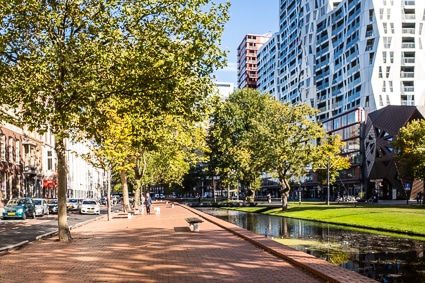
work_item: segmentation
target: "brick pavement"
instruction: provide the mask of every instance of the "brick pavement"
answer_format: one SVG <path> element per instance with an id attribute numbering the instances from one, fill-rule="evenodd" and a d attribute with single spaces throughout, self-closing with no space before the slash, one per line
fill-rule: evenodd
<path id="1" fill-rule="evenodd" d="M 167 282 L 174 283 L 187 282 L 268 282 L 377 282 L 368 278 L 279 244 L 268 238 L 257 235 L 226 222 L 187 207 L 176 205 L 172 208 L 164 203 L 157 203 L 161 210 L 160 215 L 135 215 L 129 219 L 126 214 L 115 214 L 112 220 L 108 222 L 105 217 L 72 230 L 73 241 L 66 243 L 59 242 L 56 236 L 35 242 L 0 256 L 0 283 L 16 282 Z M 200 215 L 205 221 L 200 224 L 200 232 L 190 232 L 184 218 Z"/>

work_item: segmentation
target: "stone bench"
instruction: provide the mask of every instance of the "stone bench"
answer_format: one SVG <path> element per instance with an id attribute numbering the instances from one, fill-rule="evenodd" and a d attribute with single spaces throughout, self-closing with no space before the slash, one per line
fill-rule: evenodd
<path id="1" fill-rule="evenodd" d="M 203 222 L 203 220 L 199 218 L 195 217 L 191 217 L 193 218 L 186 218 L 185 220 L 189 223 L 189 227 L 191 231 L 198 232 L 199 232 L 199 226 L 198 224 Z"/>

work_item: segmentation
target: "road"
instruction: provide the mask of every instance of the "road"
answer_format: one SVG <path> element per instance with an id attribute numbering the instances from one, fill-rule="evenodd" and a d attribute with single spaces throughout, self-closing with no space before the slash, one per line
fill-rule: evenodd
<path id="1" fill-rule="evenodd" d="M 58 222 L 56 213 L 35 218 L 23 220 L 17 219 L 0 220 L 0 252 L 9 249 L 14 246 L 18 245 L 27 241 L 30 242 L 34 241 L 38 238 L 45 235 L 53 234 L 58 231 Z M 72 227 L 99 217 L 99 215 L 80 215 L 77 211 L 68 212 L 68 226 L 72 228 Z M 112 208 L 112 211 L 122 210 L 122 205 L 117 205 Z M 100 216 L 105 215 L 107 212 L 106 207 L 102 207 Z"/>

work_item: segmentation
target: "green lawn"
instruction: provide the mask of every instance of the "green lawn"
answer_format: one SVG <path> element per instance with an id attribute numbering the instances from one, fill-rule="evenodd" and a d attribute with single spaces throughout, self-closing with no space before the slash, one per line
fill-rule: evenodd
<path id="1" fill-rule="evenodd" d="M 302 203 L 301 205 L 292 202 L 287 211 L 282 212 L 281 208 L 265 210 L 263 207 L 239 207 L 227 208 L 249 212 L 260 212 L 265 214 L 310 220 L 320 221 L 330 223 L 347 225 L 355 227 L 376 229 L 399 233 L 401 232 L 413 235 L 418 235 L 425 236 L 425 206 L 396 206 L 376 205 L 357 203 L 355 207 L 352 205 L 328 205 L 321 203 Z"/>

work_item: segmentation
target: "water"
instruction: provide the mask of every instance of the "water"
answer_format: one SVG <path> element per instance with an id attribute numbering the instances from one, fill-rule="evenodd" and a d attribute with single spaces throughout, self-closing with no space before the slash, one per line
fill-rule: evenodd
<path id="1" fill-rule="evenodd" d="M 386 235 L 369 233 L 363 230 L 311 221 L 307 221 L 282 217 L 213 208 L 199 208 L 204 212 L 239 226 L 248 230 L 274 239 L 287 245 L 356 272 L 385 283 L 402 283 L 425 282 L 425 238 L 412 239 L 402 235 Z"/>

